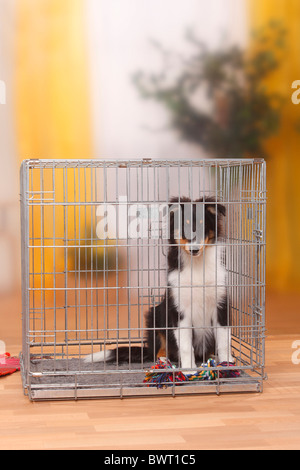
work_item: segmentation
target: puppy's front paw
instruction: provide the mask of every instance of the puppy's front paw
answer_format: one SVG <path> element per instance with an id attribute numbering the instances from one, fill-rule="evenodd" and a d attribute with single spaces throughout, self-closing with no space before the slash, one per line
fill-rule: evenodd
<path id="1" fill-rule="evenodd" d="M 196 374 L 200 371 L 196 370 L 185 370 L 183 371 L 184 375 L 190 376 L 188 375 L 198 375 Z"/>
<path id="2" fill-rule="evenodd" d="M 182 370 L 185 375 L 193 375 L 197 374 L 197 366 L 195 360 L 187 361 L 182 361 L 181 366 Z"/>

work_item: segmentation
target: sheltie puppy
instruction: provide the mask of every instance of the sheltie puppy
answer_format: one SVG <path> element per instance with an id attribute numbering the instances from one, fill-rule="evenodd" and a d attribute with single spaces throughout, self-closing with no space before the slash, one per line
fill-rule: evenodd
<path id="1" fill-rule="evenodd" d="M 85 357 L 85 362 L 127 362 L 138 363 L 154 361 L 159 357 L 166 357 L 171 361 L 176 363 L 187 372 L 194 372 L 197 368 L 197 363 L 205 362 L 211 355 L 215 355 L 219 362 L 234 362 L 231 352 L 231 330 L 229 326 L 229 302 L 226 285 L 227 275 L 224 263 L 224 250 L 221 242 L 224 235 L 224 220 L 226 213 L 225 207 L 213 198 L 207 196 L 192 202 L 189 198 L 173 198 L 169 205 L 169 238 L 167 260 L 168 265 L 167 278 L 167 288 L 161 303 L 151 308 L 146 315 L 146 335 L 144 347 L 119 347 L 115 349 L 96 352 Z"/>

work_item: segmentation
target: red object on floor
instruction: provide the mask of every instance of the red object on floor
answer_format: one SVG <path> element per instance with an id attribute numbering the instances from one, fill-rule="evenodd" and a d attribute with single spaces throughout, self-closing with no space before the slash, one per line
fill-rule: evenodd
<path id="1" fill-rule="evenodd" d="M 20 362 L 18 358 L 10 356 L 10 353 L 6 353 L 4 354 L 0 354 L 0 377 L 3 376 L 8 375 L 20 370 Z"/>

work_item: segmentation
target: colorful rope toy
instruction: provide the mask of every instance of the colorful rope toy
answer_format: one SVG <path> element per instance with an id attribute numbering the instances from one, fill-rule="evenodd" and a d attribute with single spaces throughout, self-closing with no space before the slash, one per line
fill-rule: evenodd
<path id="1" fill-rule="evenodd" d="M 186 376 L 181 372 L 174 372 L 175 366 L 166 358 L 161 357 L 156 361 L 155 365 L 151 367 L 151 371 L 147 372 L 143 383 L 148 383 L 148 386 L 155 386 L 158 388 L 165 388 L 168 386 L 173 384 L 173 382 L 178 383 L 186 381 Z M 165 372 L 158 371 L 159 369 L 167 370 Z"/>
<path id="2" fill-rule="evenodd" d="M 215 361 L 212 359 L 208 359 L 207 363 L 201 365 L 206 368 L 206 370 L 200 371 L 195 374 L 187 374 L 186 376 L 188 381 L 205 380 L 215 380 L 217 377 L 218 372 L 215 370 L 210 369 L 213 368 L 217 366 Z"/>
<path id="3" fill-rule="evenodd" d="M 147 371 L 144 381 L 150 387 L 156 386 L 158 388 L 166 388 L 174 383 L 178 384 L 191 381 L 210 380 L 215 380 L 218 378 L 232 378 L 240 376 L 240 371 L 233 369 L 223 370 L 216 370 L 217 367 L 225 367 L 234 366 L 234 363 L 224 362 L 217 364 L 215 360 L 211 358 L 205 364 L 200 365 L 205 369 L 194 374 L 184 374 L 179 371 L 175 372 L 176 366 L 171 363 L 167 358 L 158 358 L 154 366 L 152 366 L 150 371 Z M 166 370 L 166 372 L 162 372 L 162 370 Z"/>

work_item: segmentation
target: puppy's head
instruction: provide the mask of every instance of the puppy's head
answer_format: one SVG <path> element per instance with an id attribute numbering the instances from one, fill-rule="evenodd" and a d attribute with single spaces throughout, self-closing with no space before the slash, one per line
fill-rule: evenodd
<path id="1" fill-rule="evenodd" d="M 173 198 L 169 206 L 170 214 L 170 243 L 179 245 L 185 252 L 192 256 L 200 256 L 203 252 L 205 246 L 213 245 L 219 238 L 223 236 L 223 221 L 226 211 L 224 205 L 216 202 L 214 198 L 206 197 L 193 201 L 188 198 L 183 197 L 179 198 Z"/>

